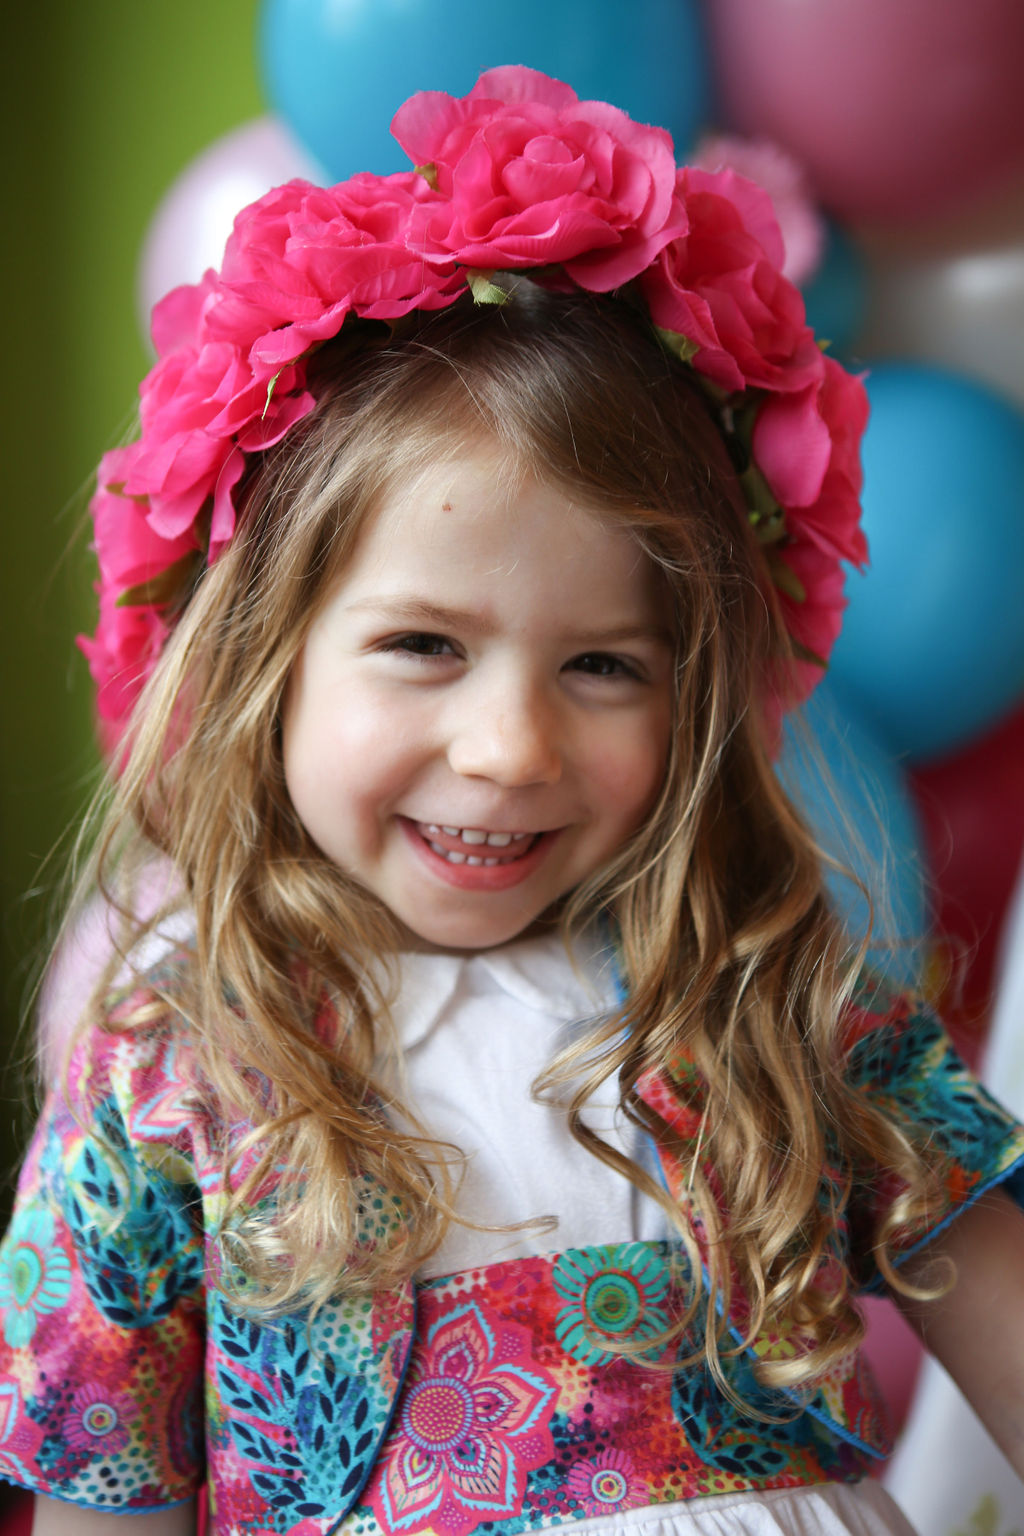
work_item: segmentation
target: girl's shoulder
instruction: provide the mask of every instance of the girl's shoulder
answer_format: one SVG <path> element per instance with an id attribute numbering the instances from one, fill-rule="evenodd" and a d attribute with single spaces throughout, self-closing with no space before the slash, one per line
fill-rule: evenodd
<path id="1" fill-rule="evenodd" d="M 98 1071 L 122 1058 L 155 1063 L 175 1047 L 188 1050 L 192 1033 L 188 1008 L 194 953 L 184 945 L 162 954 L 159 960 L 140 968 L 133 962 L 101 995 L 70 1030 L 65 1061 L 75 1073 Z"/>
<path id="2" fill-rule="evenodd" d="M 194 960 L 194 919 L 188 907 L 180 907 L 157 920 L 155 897 L 137 913 L 138 937 L 123 933 L 115 910 L 102 893 L 96 892 L 69 918 L 52 957 L 40 993 L 37 1024 L 39 1059 L 45 1084 L 57 1083 L 71 1058 L 91 1049 L 102 1055 L 108 1020 L 120 1017 L 122 1029 L 132 1006 L 155 1022 L 165 1014 L 168 1026 L 181 1024 L 182 1009 L 170 1001 L 176 997 L 183 1005 Z"/>
<path id="3" fill-rule="evenodd" d="M 194 957 L 187 945 L 167 952 L 145 970 L 121 979 L 74 1029 L 62 1060 L 47 1065 L 47 1111 L 54 1125 L 73 1135 L 71 1127 L 90 1128 L 114 1149 L 141 1155 L 147 1163 L 179 1162 L 179 1176 L 194 1175 L 200 1144 L 209 1144 L 213 1130 L 207 1094 L 198 1064 L 188 1008 L 189 982 Z"/>
<path id="4" fill-rule="evenodd" d="M 931 1004 L 917 993 L 900 991 L 871 976 L 863 976 L 847 1011 L 843 1041 L 846 1080 L 858 1092 L 864 1095 L 924 1151 L 932 1174 L 933 1188 L 928 1217 L 898 1232 L 894 1262 L 901 1264 L 988 1190 L 1003 1184 L 1018 1203 L 1024 1203 L 1024 1125 L 991 1095 L 964 1061 Z M 886 1170 L 878 1170 L 855 1187 L 854 1207 L 876 1221 L 899 1192 Z"/>
<path id="5" fill-rule="evenodd" d="M 864 970 L 859 975 L 850 1000 L 843 1010 L 840 1021 L 840 1041 L 847 1058 L 855 1052 L 861 1041 L 883 1034 L 895 1038 L 900 1038 L 923 1023 L 938 1024 L 937 1016 L 923 995 L 908 987 L 898 987 L 875 972 Z"/>
<path id="6" fill-rule="evenodd" d="M 901 989 L 870 973 L 863 973 L 841 1018 L 839 1040 L 844 1072 L 848 1083 L 880 1100 L 891 1099 L 901 1118 L 913 1113 L 916 1104 L 923 1118 L 930 1119 L 930 1105 L 936 1095 L 944 1099 L 943 1083 L 970 1098 L 988 1098 L 983 1088 L 963 1061 L 934 1006 L 921 994 L 910 989 Z"/>

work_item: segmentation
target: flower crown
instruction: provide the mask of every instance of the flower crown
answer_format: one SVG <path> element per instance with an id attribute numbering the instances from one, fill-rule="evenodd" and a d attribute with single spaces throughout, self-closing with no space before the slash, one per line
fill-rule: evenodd
<path id="1" fill-rule="evenodd" d="M 478 302 L 505 297 L 489 280 L 494 271 L 532 271 L 549 287 L 605 293 L 626 287 L 641 299 L 663 344 L 687 364 L 713 402 L 731 450 L 798 660 L 780 693 L 786 704 L 808 695 L 820 675 L 840 628 L 844 560 L 863 565 L 867 548 L 859 523 L 859 442 L 868 416 L 864 388 L 816 345 L 797 289 L 782 274 L 782 241 L 768 196 L 733 173 L 677 168 L 669 134 L 637 123 L 608 103 L 579 100 L 569 86 L 522 66 L 487 71 L 465 98 L 421 92 L 398 109 L 391 130 L 417 168 L 385 177 L 363 173 L 328 189 L 295 179 L 239 213 L 219 271 L 169 293 L 153 310 L 152 335 L 159 359 L 140 387 L 141 436 L 104 456 L 92 508 L 99 570 L 99 624 L 94 638 L 79 640 L 98 688 L 98 713 L 116 739 L 168 636 L 184 571 L 216 560 L 233 535 L 238 515 L 234 498 L 249 458 L 281 440 L 315 405 L 306 383 L 306 359 L 352 316 L 391 322 L 413 310 L 443 309 L 470 288 Z"/>

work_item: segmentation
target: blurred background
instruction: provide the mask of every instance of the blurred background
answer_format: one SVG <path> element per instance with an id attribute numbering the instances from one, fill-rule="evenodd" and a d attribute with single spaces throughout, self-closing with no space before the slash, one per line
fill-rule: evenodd
<path id="1" fill-rule="evenodd" d="M 4 249 L 6 362 L 2 372 L 3 491 L 0 623 L 3 696 L 0 769 L 0 875 L 3 911 L 3 1041 L 12 1055 L 49 918 L 47 898 L 57 881 L 63 861 L 45 862 L 94 785 L 97 763 L 88 672 L 73 637 L 92 626 L 92 568 L 83 521 L 98 454 L 130 429 L 138 381 L 151 361 L 136 302 L 137 274 L 145 235 L 162 194 L 205 146 L 265 108 L 256 65 L 256 0 L 185 0 L 147 5 L 108 0 L 97 8 L 56 0 L 45 8 L 15 7 L 5 19 L 6 86 L 0 95 L 7 188 Z M 0 1159 L 7 1175 L 25 1124 L 23 1101 L 12 1078 L 0 1107 Z"/>
<path id="2" fill-rule="evenodd" d="M 475 0 L 104 0 L 100 6 L 54 0 L 6 17 L 4 290 L 2 595 L 3 723 L 0 751 L 0 897 L 3 915 L 3 1041 L 11 1063 L 0 1100 L 1 1206 L 31 1113 L 25 1018 L 64 861 L 52 853 L 95 784 L 98 770 L 87 669 L 73 638 L 93 625 L 86 505 L 98 455 L 131 432 L 137 382 L 151 362 L 144 315 L 161 293 L 216 263 L 237 208 L 294 174 L 335 181 L 359 169 L 399 170 L 404 159 L 385 131 L 394 109 L 417 88 L 465 93 L 484 67 L 526 62 L 671 131 L 680 157 L 739 170 L 773 194 L 793 279 L 803 287 L 811 321 L 845 364 L 866 373 L 873 414 L 865 445 L 865 516 L 873 567 L 848 579 L 849 617 L 828 678 L 806 715 L 818 762 L 790 734 L 780 768 L 820 831 L 887 900 L 899 946 L 886 961 L 898 975 L 919 977 L 973 1061 L 981 1059 L 991 1022 L 999 951 L 1024 846 L 1024 276 L 1024 7 L 1016 0 L 658 0 L 522 0 L 493 25 Z M 908 1345 L 877 1323 L 899 1414 L 913 1377 Z M 867 921 L 861 893 L 836 886 L 853 928 Z M 840 801 L 832 812 L 820 763 Z M 858 831 L 852 852 L 842 822 Z"/>

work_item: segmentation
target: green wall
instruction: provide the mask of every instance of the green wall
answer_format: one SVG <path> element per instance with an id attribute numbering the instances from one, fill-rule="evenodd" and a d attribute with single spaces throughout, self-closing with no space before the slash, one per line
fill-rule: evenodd
<path id="1" fill-rule="evenodd" d="M 95 777 L 89 680 L 73 636 L 93 623 L 87 538 L 81 526 L 91 475 L 101 452 L 119 438 L 131 417 L 137 383 L 149 362 L 136 319 L 134 289 L 141 241 L 161 195 L 198 152 L 231 128 L 266 111 L 255 59 L 256 0 L 42 0 L 42 5 L 11 7 L 3 28 L 8 77 L 0 97 L 4 146 L 3 321 L 0 333 L 3 471 L 0 628 L 3 727 L 0 733 L 0 896 L 3 908 L 3 1055 L 16 1061 L 27 1053 L 27 1036 L 18 1037 L 29 980 L 42 948 L 59 860 L 43 861 L 81 805 Z M 24 1131 L 27 1099 L 20 1072 L 13 1067 L 0 1102 L 0 1176 L 8 1174 Z"/>

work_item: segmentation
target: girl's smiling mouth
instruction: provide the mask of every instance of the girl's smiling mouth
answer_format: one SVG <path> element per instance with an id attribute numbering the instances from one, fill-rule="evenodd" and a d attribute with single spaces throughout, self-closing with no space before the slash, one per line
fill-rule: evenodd
<path id="1" fill-rule="evenodd" d="M 475 866 L 482 865 L 489 866 L 516 861 L 526 853 L 531 842 L 540 834 L 527 832 L 490 832 L 477 828 L 459 828 L 447 825 L 415 823 L 420 835 L 427 839 L 432 849 L 456 865 L 465 862 Z"/>
<path id="2" fill-rule="evenodd" d="M 398 821 L 414 849 L 436 874 L 447 883 L 464 889 L 503 890 L 518 884 L 532 874 L 560 834 L 561 829 L 541 832 L 507 832 L 419 822 L 400 815 Z"/>

